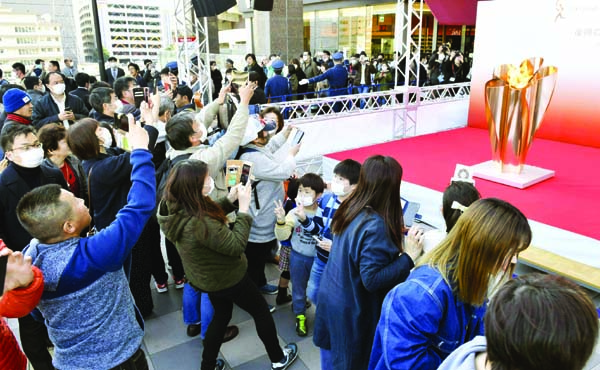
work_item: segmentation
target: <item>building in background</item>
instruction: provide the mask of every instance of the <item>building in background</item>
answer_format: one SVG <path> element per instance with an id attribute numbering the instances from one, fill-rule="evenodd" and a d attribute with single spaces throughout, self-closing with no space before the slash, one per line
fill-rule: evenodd
<path id="1" fill-rule="evenodd" d="M 57 23 L 60 33 L 62 54 L 66 57 L 73 59 L 76 64 L 78 61 L 78 35 L 76 31 L 76 27 L 75 16 L 73 10 L 73 0 L 37 0 L 33 1 L 21 0 L 2 0 L 0 3 L 1 6 L 12 9 L 15 14 L 27 14 L 39 16 L 45 15 L 49 15 L 49 21 Z M 63 60 L 62 56 L 58 59 L 63 67 Z"/>
<path id="2" fill-rule="evenodd" d="M 170 17 L 173 12 L 170 1 L 152 0 L 97 0 L 100 23 L 99 27 L 102 39 L 104 54 L 117 57 L 123 64 L 131 61 L 138 62 L 144 59 L 158 60 L 161 51 L 168 48 L 172 38 Z M 91 6 L 88 1 L 79 8 L 79 15 L 83 56 L 86 62 L 97 62 L 98 56 L 94 33 L 94 27 Z"/>
<path id="3" fill-rule="evenodd" d="M 0 7 L 0 67 L 5 74 L 5 78 L 12 79 L 12 64 L 16 62 L 20 62 L 25 64 L 27 70 L 31 70 L 36 59 L 40 58 L 46 61 L 53 60 L 63 61 L 63 45 L 61 35 L 60 25 L 55 22 L 51 22 L 48 14 L 41 16 L 34 14 L 29 14 Z"/>

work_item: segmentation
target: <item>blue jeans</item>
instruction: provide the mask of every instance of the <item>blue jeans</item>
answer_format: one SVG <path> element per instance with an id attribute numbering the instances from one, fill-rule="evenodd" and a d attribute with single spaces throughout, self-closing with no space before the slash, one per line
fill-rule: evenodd
<path id="1" fill-rule="evenodd" d="M 202 293 L 196 290 L 187 283 L 185 283 L 183 291 L 183 320 L 186 325 L 194 325 L 201 324 L 201 338 L 205 339 L 205 334 L 214 315 L 214 310 L 207 293 Z"/>
<path id="2" fill-rule="evenodd" d="M 322 261 L 317 257 L 314 260 L 310 274 L 307 290 L 307 295 L 310 300 L 316 305 L 318 304 L 318 296 L 320 284 L 321 277 L 323 273 L 326 263 Z"/>
<path id="3" fill-rule="evenodd" d="M 301 254 L 292 249 L 290 257 L 290 276 L 293 287 L 292 292 L 292 304 L 293 312 L 297 315 L 304 314 L 306 310 L 306 292 L 312 266 L 315 258 L 313 257 L 308 257 Z"/>
<path id="4" fill-rule="evenodd" d="M 331 355 L 331 351 L 326 349 L 320 348 L 321 368 L 321 370 L 333 370 L 333 365 Z"/>

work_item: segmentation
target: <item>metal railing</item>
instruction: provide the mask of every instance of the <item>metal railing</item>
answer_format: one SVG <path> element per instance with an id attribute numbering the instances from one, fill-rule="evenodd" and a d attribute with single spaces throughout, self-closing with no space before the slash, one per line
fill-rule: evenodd
<path id="1" fill-rule="evenodd" d="M 329 119 L 333 116 L 341 116 L 368 113 L 385 110 L 396 110 L 406 108 L 414 109 L 420 105 L 427 105 L 468 99 L 470 92 L 470 83 L 460 83 L 458 84 L 451 84 L 421 87 L 398 88 L 393 90 L 337 96 L 330 96 L 310 99 L 296 100 L 260 105 L 258 110 L 268 107 L 275 106 L 279 108 L 286 119 L 293 120 L 295 124 L 305 121 L 315 121 Z"/>

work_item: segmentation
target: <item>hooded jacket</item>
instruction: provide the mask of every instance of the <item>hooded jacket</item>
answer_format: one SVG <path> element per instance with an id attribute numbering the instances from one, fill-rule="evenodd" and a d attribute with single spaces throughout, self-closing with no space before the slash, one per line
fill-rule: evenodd
<path id="1" fill-rule="evenodd" d="M 485 336 L 477 336 L 472 340 L 462 345 L 448 356 L 437 370 L 476 370 L 475 359 L 476 355 L 482 352 L 485 352 L 487 348 Z"/>
<path id="2" fill-rule="evenodd" d="M 245 213 L 239 213 L 231 229 L 225 223 L 206 216 L 201 219 L 190 215 L 184 210 L 174 210 L 174 204 L 162 201 L 159 206 L 157 217 L 161 228 L 167 239 L 174 243 L 181 258 L 186 276 L 192 286 L 206 292 L 214 292 L 234 286 L 245 276 L 247 268 L 247 260 L 244 252 L 247 242 L 252 221 L 252 217 Z M 226 214 L 232 212 L 237 208 L 225 197 L 215 201 Z"/>

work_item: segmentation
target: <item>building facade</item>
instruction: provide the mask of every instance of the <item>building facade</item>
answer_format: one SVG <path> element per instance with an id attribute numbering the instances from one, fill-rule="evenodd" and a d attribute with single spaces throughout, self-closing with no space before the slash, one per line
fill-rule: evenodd
<path id="1" fill-rule="evenodd" d="M 62 63 L 64 52 L 62 47 L 61 28 L 58 23 L 51 22 L 49 15 L 41 16 L 33 14 L 27 14 L 0 7 L 0 67 L 5 74 L 6 78 L 11 79 L 12 69 L 12 63 L 19 62 L 25 64 L 27 70 L 31 70 L 36 59 L 44 59 L 45 61 L 56 60 Z"/>
<path id="2" fill-rule="evenodd" d="M 102 41 L 102 48 L 108 55 L 117 57 L 123 63 L 148 59 L 157 60 L 161 50 L 165 49 L 170 43 L 171 37 L 171 25 L 169 18 L 173 11 L 171 7 L 166 6 L 165 1 L 157 0 L 97 0 L 100 23 L 100 30 Z M 94 25 L 90 4 L 85 4 L 79 9 L 82 48 L 86 62 L 96 62 L 98 57 L 94 33 Z"/>

